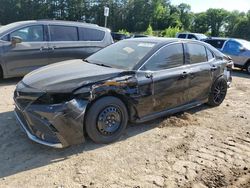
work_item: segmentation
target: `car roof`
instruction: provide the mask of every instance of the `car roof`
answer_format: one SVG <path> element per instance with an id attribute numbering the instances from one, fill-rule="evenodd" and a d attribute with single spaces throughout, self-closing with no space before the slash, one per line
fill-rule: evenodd
<path id="1" fill-rule="evenodd" d="M 180 34 L 188 34 L 201 35 L 205 35 L 202 33 L 197 33 L 185 32 L 180 32 L 179 34 L 178 32 L 178 36 Z"/>
<path id="2" fill-rule="evenodd" d="M 176 38 L 172 38 L 156 37 L 143 37 L 141 38 L 134 38 L 126 39 L 126 41 L 133 41 L 144 42 L 148 42 L 160 44 L 164 44 L 178 42 L 193 42 L 197 43 L 204 44 L 206 45 L 207 44 L 201 41 L 186 39 Z"/>
<path id="3" fill-rule="evenodd" d="M 208 37 L 208 38 L 204 40 L 229 40 L 230 38 L 216 37 Z"/>
<path id="4" fill-rule="evenodd" d="M 30 20 L 26 21 L 20 21 L 9 24 L 5 26 L 1 27 L 3 34 L 14 28 L 23 27 L 21 26 L 26 26 L 34 24 L 51 24 L 62 25 L 84 27 L 93 28 L 98 29 L 104 31 L 111 31 L 107 28 L 101 27 L 95 24 L 86 23 L 73 21 L 55 20 Z"/>

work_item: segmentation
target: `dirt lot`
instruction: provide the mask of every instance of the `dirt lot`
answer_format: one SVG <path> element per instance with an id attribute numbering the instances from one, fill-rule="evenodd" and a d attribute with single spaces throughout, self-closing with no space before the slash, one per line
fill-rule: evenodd
<path id="1" fill-rule="evenodd" d="M 118 187 L 192 187 L 196 188 L 203 187 L 233 187 L 246 188 L 250 186 L 250 77 L 236 70 L 234 74 L 234 83 L 228 94 L 224 104 L 217 108 L 209 108 L 205 105 L 179 115 L 173 116 L 167 119 L 159 119 L 149 123 L 130 126 L 119 142 L 108 145 L 98 145 L 89 140 L 84 144 L 61 150 L 48 148 L 29 141 L 21 131 L 14 117 L 12 94 L 18 79 L 4 80 L 0 84 L 0 187 Z"/>

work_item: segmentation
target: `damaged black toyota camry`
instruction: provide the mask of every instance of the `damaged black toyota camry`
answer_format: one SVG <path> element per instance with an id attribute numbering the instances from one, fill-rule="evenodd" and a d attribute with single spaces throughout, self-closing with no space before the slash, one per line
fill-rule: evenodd
<path id="1" fill-rule="evenodd" d="M 159 38 L 142 38 L 138 39 L 130 39 L 119 42 L 104 49 L 84 60 L 73 60 L 57 63 L 37 70 L 27 75 L 18 83 L 14 95 L 16 117 L 22 128 L 30 139 L 41 144 L 57 148 L 61 148 L 76 144 L 83 143 L 87 134 L 94 142 L 107 144 L 119 139 L 126 127 L 128 122 L 143 122 L 185 110 L 206 103 L 212 106 L 217 106 L 222 103 L 226 95 L 228 86 L 231 81 L 231 73 L 232 63 L 230 59 L 208 44 L 199 41 Z"/>

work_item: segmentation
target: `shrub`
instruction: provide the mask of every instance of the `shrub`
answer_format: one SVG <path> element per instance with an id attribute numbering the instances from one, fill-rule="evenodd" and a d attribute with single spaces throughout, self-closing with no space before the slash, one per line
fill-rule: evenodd
<path id="1" fill-rule="evenodd" d="M 182 31 L 177 27 L 170 27 L 166 29 L 161 32 L 161 36 L 164 37 L 176 37 L 176 34 Z"/>
<path id="2" fill-rule="evenodd" d="M 144 33 L 145 35 L 154 36 L 154 34 L 153 29 L 151 25 L 149 25 L 147 29 Z"/>
<path id="3" fill-rule="evenodd" d="M 125 29 L 122 29 L 117 32 L 120 34 L 124 34 L 128 36 L 131 34 Z"/>

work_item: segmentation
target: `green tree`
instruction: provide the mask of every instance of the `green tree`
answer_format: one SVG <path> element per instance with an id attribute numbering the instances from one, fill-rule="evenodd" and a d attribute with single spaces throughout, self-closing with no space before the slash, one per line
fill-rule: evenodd
<path id="1" fill-rule="evenodd" d="M 235 26 L 231 35 L 232 35 L 232 37 L 240 38 L 248 40 L 250 40 L 250 16 L 247 16 L 245 17 L 238 22 Z"/>
<path id="2" fill-rule="evenodd" d="M 191 29 L 192 32 L 200 33 L 204 33 L 208 32 L 209 28 L 207 20 L 207 16 L 206 13 L 198 13 L 194 15 L 194 19 Z"/>
<path id="3" fill-rule="evenodd" d="M 182 25 L 182 29 L 186 30 L 190 30 L 191 26 L 192 18 L 193 18 L 193 14 L 191 12 L 191 6 L 187 4 L 183 3 L 179 5 L 178 8 L 180 12 L 180 21 Z"/>
<path id="4" fill-rule="evenodd" d="M 208 25 L 211 30 L 211 35 L 214 36 L 219 36 L 220 34 L 220 32 L 226 21 L 228 14 L 228 12 L 226 10 L 222 9 L 211 9 L 211 8 L 206 11 L 206 13 L 207 21 Z"/>

